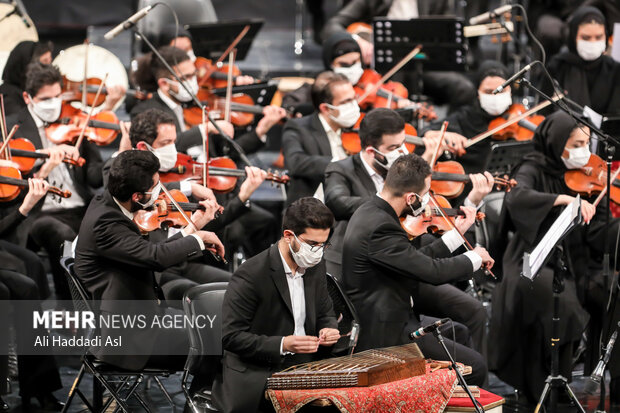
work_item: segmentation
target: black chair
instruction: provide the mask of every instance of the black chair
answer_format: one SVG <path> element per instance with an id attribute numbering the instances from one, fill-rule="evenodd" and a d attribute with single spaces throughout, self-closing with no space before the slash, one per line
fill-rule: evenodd
<path id="1" fill-rule="evenodd" d="M 195 413 L 206 411 L 218 411 L 213 405 L 211 393 L 211 387 L 216 376 L 221 374 L 221 361 L 223 353 L 222 344 L 222 306 L 225 292 L 228 285 L 227 281 L 194 286 L 185 293 L 183 301 L 183 307 L 185 315 L 194 321 L 198 315 L 209 315 L 213 321 L 212 328 L 199 328 L 197 324 L 188 327 L 188 331 L 190 343 L 190 349 L 183 375 L 181 385 L 191 411 Z M 204 382 L 203 387 L 192 396 L 187 386 L 188 378 L 191 373 L 195 380 L 198 375 Z M 208 365 L 208 372 L 203 371 Z"/>
<path id="2" fill-rule="evenodd" d="M 174 410 L 175 406 L 171 397 L 161 382 L 160 377 L 168 377 L 173 371 L 157 369 L 145 369 L 138 371 L 125 370 L 108 364 L 97 359 L 87 350 L 82 357 L 82 362 L 79 372 L 72 385 L 62 412 L 67 412 L 76 393 L 91 412 L 106 411 L 113 401 L 117 404 L 116 410 L 121 410 L 128 413 L 131 411 L 127 403 L 128 398 L 134 397 L 147 412 L 151 411 L 148 405 L 136 390 L 146 377 L 153 378 Z M 73 269 L 74 261 L 73 257 L 63 257 L 60 262 L 65 272 L 69 285 L 75 311 L 88 311 L 93 312 L 90 295 L 75 274 Z M 79 387 L 81 380 L 86 372 L 93 374 L 93 403 L 91 404 Z M 109 392 L 110 396 L 103 407 L 100 385 Z M 86 336 L 90 337 L 96 331 L 89 331 Z M 120 392 L 126 391 L 124 395 Z"/>
<path id="3" fill-rule="evenodd" d="M 335 277 L 328 273 L 327 276 L 327 284 L 328 292 L 332 301 L 335 314 L 338 321 L 338 328 L 342 337 L 338 341 L 332 348 L 332 353 L 338 355 L 352 351 L 356 345 L 360 330 L 360 326 L 358 322 L 359 318 L 353 304 L 342 288 L 338 281 Z"/>

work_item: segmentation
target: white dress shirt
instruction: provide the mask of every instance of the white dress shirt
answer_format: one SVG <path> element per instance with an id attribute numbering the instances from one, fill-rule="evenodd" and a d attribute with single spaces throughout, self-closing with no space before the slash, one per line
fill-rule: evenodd
<path id="1" fill-rule="evenodd" d="M 46 178 L 50 185 L 58 187 L 63 190 L 69 190 L 73 196 L 67 198 L 63 198 L 51 193 L 47 193 L 41 210 L 45 211 L 76 208 L 84 206 L 85 202 L 77 191 L 75 184 L 66 163 L 61 163 L 52 170 Z M 45 124 L 28 106 L 28 109 L 37 127 L 42 145 L 43 149 L 48 149 L 57 146 L 46 138 Z"/>
<path id="2" fill-rule="evenodd" d="M 328 123 L 320 113 L 318 116 L 321 123 L 325 131 L 329 141 L 330 145 L 332 158 L 332 162 L 344 159 L 348 156 L 347 155 L 342 145 L 341 134 L 341 129 L 334 131 Z"/>
<path id="3" fill-rule="evenodd" d="M 407 20 L 419 17 L 418 4 L 417 0 L 394 0 L 388 12 L 387 17 L 390 19 Z"/>
<path id="4" fill-rule="evenodd" d="M 158 88 L 157 92 L 162 101 L 173 111 L 175 115 L 182 131 L 186 129 L 183 113 L 183 108 L 177 103 L 167 96 Z"/>
<path id="5" fill-rule="evenodd" d="M 304 326 L 306 317 L 306 313 L 305 294 L 303 276 L 305 272 L 304 268 L 299 267 L 294 274 L 282 254 L 278 248 L 282 262 L 289 290 L 295 325 L 293 335 L 298 336 L 304 336 L 306 335 Z M 280 349 L 280 353 L 284 355 L 283 348 L 284 337 L 282 338 Z"/>
<path id="6" fill-rule="evenodd" d="M 384 184 L 384 178 L 378 173 L 369 165 L 361 154 L 360 153 L 360 158 L 366 170 L 373 182 L 378 193 L 382 191 Z"/>

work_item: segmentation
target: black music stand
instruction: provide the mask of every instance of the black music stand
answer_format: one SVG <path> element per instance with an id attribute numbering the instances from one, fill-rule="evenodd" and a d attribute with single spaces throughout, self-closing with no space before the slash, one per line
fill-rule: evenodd
<path id="1" fill-rule="evenodd" d="M 560 374 L 559 367 L 560 326 L 559 303 L 559 297 L 564 288 L 563 280 L 567 270 L 564 251 L 560 243 L 581 221 L 581 199 L 578 195 L 573 202 L 566 207 L 531 253 L 524 252 L 523 267 L 521 275 L 532 282 L 549 259 L 553 259 L 554 268 L 553 279 L 553 305 L 551 351 L 551 371 L 545 382 L 545 386 L 534 412 L 539 412 L 548 395 L 550 395 L 550 412 L 557 412 L 558 391 L 561 386 L 578 408 L 581 413 L 586 413 L 568 383 L 567 379 Z"/>
<path id="2" fill-rule="evenodd" d="M 198 23 L 185 25 L 184 28 L 188 30 L 192 36 L 192 44 L 194 52 L 198 56 L 202 56 L 215 61 L 222 55 L 234 40 L 242 31 L 246 25 L 251 26 L 249 30 L 236 47 L 237 50 L 235 60 L 240 61 L 245 59 L 255 37 L 264 23 L 264 19 L 249 19 L 245 20 L 236 20 L 224 22 L 212 23 Z"/>
<path id="3" fill-rule="evenodd" d="M 270 104 L 277 90 L 277 82 L 264 82 L 260 83 L 256 83 L 248 85 L 238 86 L 232 86 L 232 93 L 243 93 L 249 95 L 257 105 L 266 106 Z M 219 96 L 226 96 L 226 88 L 211 89 L 213 93 Z"/>
<path id="4" fill-rule="evenodd" d="M 484 169 L 495 175 L 501 176 L 510 174 L 512 170 L 518 163 L 522 161 L 523 157 L 533 150 L 533 145 L 532 141 L 509 141 L 505 142 L 499 142 L 491 144 L 491 151 L 485 168 Z"/>

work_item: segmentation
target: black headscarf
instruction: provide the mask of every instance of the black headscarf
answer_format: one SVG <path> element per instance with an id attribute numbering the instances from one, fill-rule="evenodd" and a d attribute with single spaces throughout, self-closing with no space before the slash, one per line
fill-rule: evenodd
<path id="1" fill-rule="evenodd" d="M 558 111 L 546 117 L 536 130 L 533 140 L 535 151 L 523 157 L 525 161 L 531 161 L 537 164 L 547 173 L 554 176 L 562 176 L 566 170 L 566 168 L 561 158 L 568 139 L 571 133 L 577 126 L 574 119 L 563 111 Z"/>
<path id="2" fill-rule="evenodd" d="M 584 6 L 577 9 L 571 16 L 568 23 L 568 30 L 569 30 L 567 42 L 568 49 L 573 53 L 577 55 L 576 42 L 577 33 L 580 25 L 586 23 L 594 22 L 605 26 L 606 41 L 608 40 L 609 32 L 607 28 L 605 16 L 603 14 L 598 8 L 589 6 Z"/>
<path id="3" fill-rule="evenodd" d="M 509 77 L 508 70 L 501 62 L 492 60 L 485 60 L 479 67 L 475 75 L 473 82 L 478 90 L 480 85 L 486 77 L 500 77 L 506 79 Z"/>
<path id="4" fill-rule="evenodd" d="M 324 65 L 326 70 L 331 70 L 332 62 L 335 58 L 351 52 L 357 52 L 361 54 L 361 51 L 357 43 L 349 33 L 345 32 L 338 32 L 329 37 L 323 44 L 322 55 Z"/>
<path id="5" fill-rule="evenodd" d="M 174 24 L 168 24 L 161 28 L 159 36 L 159 47 L 169 46 L 172 41 L 178 37 L 186 37 L 193 41 L 191 34 L 188 30 L 181 26 L 178 27 L 178 34 L 177 31 L 177 26 Z"/>
<path id="6" fill-rule="evenodd" d="M 30 63 L 34 55 L 36 43 L 32 41 L 23 41 L 18 44 L 15 47 L 11 52 L 4 68 L 2 76 L 3 82 L 19 87 L 23 91 L 25 87 L 25 74 L 27 65 Z"/>

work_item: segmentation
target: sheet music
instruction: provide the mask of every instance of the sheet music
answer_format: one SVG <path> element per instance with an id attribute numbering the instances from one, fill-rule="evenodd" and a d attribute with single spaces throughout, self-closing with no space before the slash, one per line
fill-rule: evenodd
<path id="1" fill-rule="evenodd" d="M 573 226 L 579 222 L 580 206 L 581 200 L 579 195 L 571 204 L 566 206 L 560 215 L 553 224 L 539 243 L 529 255 L 529 263 L 524 261 L 524 266 L 529 265 L 529 272 L 524 270 L 523 275 L 532 280 L 533 280 L 545 262 L 548 256 L 558 242 Z"/>

